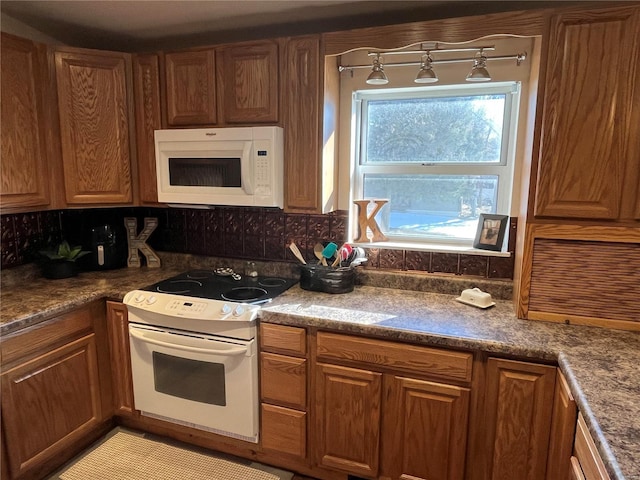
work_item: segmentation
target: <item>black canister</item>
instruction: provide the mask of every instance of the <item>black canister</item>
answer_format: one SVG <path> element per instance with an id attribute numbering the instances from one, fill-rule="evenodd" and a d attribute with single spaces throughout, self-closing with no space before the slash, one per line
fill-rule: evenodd
<path id="1" fill-rule="evenodd" d="M 321 265 L 301 265 L 300 287 L 306 290 L 338 294 L 339 293 L 347 293 L 353 291 L 355 280 L 355 269 L 352 267 L 347 267 L 333 268 Z"/>
<path id="2" fill-rule="evenodd" d="M 89 255 L 83 258 L 83 267 L 88 270 L 103 270 L 119 268 L 126 266 L 127 256 L 127 243 L 124 228 L 117 228 L 111 225 L 106 224 L 92 227 L 89 233 L 88 244 Z"/>

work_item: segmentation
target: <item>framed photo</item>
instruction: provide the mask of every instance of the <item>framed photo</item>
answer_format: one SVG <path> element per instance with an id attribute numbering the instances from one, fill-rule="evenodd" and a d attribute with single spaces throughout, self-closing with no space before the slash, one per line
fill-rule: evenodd
<path id="1" fill-rule="evenodd" d="M 480 214 L 477 230 L 473 246 L 474 248 L 488 250 L 501 251 L 503 243 L 509 216 L 505 215 L 485 214 Z"/>

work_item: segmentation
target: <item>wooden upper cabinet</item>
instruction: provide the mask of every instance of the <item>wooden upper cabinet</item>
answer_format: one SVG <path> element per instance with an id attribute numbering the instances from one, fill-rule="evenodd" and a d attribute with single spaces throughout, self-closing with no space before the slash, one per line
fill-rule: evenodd
<path id="1" fill-rule="evenodd" d="M 46 65 L 46 51 L 44 46 L 39 46 L 30 41 L 2 33 L 1 39 L 1 67 L 0 71 L 1 81 L 1 156 L 2 160 L 1 175 L 0 205 L 4 212 L 7 208 L 38 207 L 49 205 L 50 201 L 49 177 L 43 118 L 43 108 L 42 93 L 44 86 L 44 69 Z"/>
<path id="2" fill-rule="evenodd" d="M 169 53 L 165 54 L 166 95 L 167 109 L 167 123 L 172 126 L 191 125 L 212 125 L 217 123 L 216 102 L 216 88 L 215 67 L 216 57 L 214 49 Z"/>
<path id="3" fill-rule="evenodd" d="M 219 97 L 225 123 L 243 124 L 262 123 L 274 123 L 279 121 L 279 81 L 278 44 L 272 40 L 243 45 L 222 47 L 219 51 L 218 63 Z"/>
<path id="4" fill-rule="evenodd" d="M 129 97 L 131 74 L 131 64 L 130 55 L 122 53 L 75 49 L 57 50 L 55 56 L 66 199 L 68 204 L 132 203 L 132 189 L 130 132 L 131 104 Z"/>
<path id="5" fill-rule="evenodd" d="M 484 417 L 485 462 L 484 475 L 478 478 L 496 480 L 537 480 L 545 478 L 547 457 L 556 372 L 555 367 L 522 362 L 490 358 L 487 363 L 486 399 Z M 477 465 L 470 465 L 468 469 L 481 468 Z"/>
<path id="6" fill-rule="evenodd" d="M 282 89 L 283 123 L 285 127 L 284 149 L 285 167 L 285 210 L 290 212 L 311 213 L 321 213 L 322 209 L 320 191 L 322 187 L 320 148 L 320 94 L 321 83 L 320 60 L 320 44 L 318 36 L 307 36 L 287 39 L 282 66 L 284 73 Z"/>
<path id="7" fill-rule="evenodd" d="M 537 147 L 539 163 L 534 215 L 538 217 L 576 218 L 610 220 L 627 220 L 640 217 L 638 202 L 640 143 L 640 86 L 637 79 L 640 74 L 640 7 L 624 7 L 563 13 L 552 17 L 542 56 L 545 63 L 541 119 L 539 127 L 541 131 Z"/>
<path id="8" fill-rule="evenodd" d="M 157 203 L 157 191 L 154 131 L 161 128 L 160 85 L 158 56 L 153 54 L 135 55 L 133 59 L 133 68 L 135 103 L 136 136 L 139 188 L 139 198 L 142 203 Z"/>

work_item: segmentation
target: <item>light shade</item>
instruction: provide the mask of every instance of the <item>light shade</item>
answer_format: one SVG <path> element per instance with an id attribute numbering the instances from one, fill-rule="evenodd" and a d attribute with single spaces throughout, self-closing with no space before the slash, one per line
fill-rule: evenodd
<path id="1" fill-rule="evenodd" d="M 473 82 L 483 82 L 490 81 L 491 77 L 486 67 L 486 56 L 482 55 L 474 59 L 474 64 L 470 72 L 466 77 L 466 81 Z"/>
<path id="2" fill-rule="evenodd" d="M 384 85 L 389 82 L 387 76 L 381 68 L 377 70 L 374 69 L 367 78 L 366 83 L 373 85 Z"/>
<path id="3" fill-rule="evenodd" d="M 423 57 L 420 69 L 417 74 L 414 82 L 420 84 L 430 83 L 434 83 L 438 81 L 437 74 L 433 71 L 431 63 L 431 58 L 432 57 L 428 56 Z"/>
<path id="4" fill-rule="evenodd" d="M 387 77 L 383 70 L 383 68 L 380 63 L 379 54 L 373 60 L 372 72 L 369 75 L 366 80 L 366 83 L 372 85 L 384 85 L 389 82 Z"/>

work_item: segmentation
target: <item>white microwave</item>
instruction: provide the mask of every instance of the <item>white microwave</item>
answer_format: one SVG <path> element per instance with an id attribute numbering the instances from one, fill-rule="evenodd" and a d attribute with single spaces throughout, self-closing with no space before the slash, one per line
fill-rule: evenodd
<path id="1" fill-rule="evenodd" d="M 267 126 L 261 127 L 155 130 L 155 142 L 158 201 L 167 204 L 203 206 L 217 205 L 283 207 L 283 131 L 281 127 Z"/>

